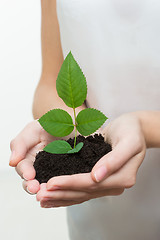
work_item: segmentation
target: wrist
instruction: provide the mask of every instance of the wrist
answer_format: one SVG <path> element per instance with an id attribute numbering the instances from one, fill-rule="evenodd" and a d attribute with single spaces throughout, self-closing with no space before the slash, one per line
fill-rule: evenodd
<path id="1" fill-rule="evenodd" d="M 34 119 L 38 119 L 50 109 L 49 99 L 53 90 L 53 85 L 52 87 L 49 85 L 45 83 L 42 83 L 40 82 L 37 87 L 35 91 L 33 101 L 32 108 L 32 112 Z"/>
<path id="2" fill-rule="evenodd" d="M 160 147 L 160 112 L 158 111 L 138 111 L 134 113 L 137 117 L 139 120 L 146 144 L 146 147 L 149 148 L 153 148 Z"/>

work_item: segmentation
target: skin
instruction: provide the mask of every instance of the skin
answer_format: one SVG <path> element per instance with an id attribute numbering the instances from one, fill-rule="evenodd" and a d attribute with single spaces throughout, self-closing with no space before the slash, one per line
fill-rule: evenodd
<path id="1" fill-rule="evenodd" d="M 84 202 L 90 199 L 105 196 L 122 194 L 124 190 L 135 185 L 137 172 L 143 161 L 147 147 L 153 147 L 153 143 L 155 147 L 160 147 L 160 135 L 158 130 L 160 129 L 160 112 L 137 112 L 125 114 L 116 119 L 103 129 L 102 133 L 104 136 L 106 141 L 112 144 L 113 150 L 109 153 L 100 159 L 93 169 L 91 173 L 83 174 L 78 174 L 70 176 L 61 176 L 52 178 L 45 184 L 38 185 L 40 184 L 34 179 L 35 175 L 33 164 L 36 152 L 43 148 L 45 145 L 54 140 L 54 138 L 44 131 L 38 122 L 39 121 L 34 121 L 28 124 L 16 138 L 11 143 L 11 149 L 16 151 L 10 163 L 12 166 L 17 164 L 16 170 L 21 177 L 28 180 L 23 182 L 23 186 L 26 191 L 27 189 L 33 194 L 37 193 L 37 199 L 40 203 L 42 207 L 52 207 L 67 206 Z M 155 127 L 155 121 L 151 121 L 148 126 L 148 119 L 144 122 L 143 117 L 148 113 L 148 118 L 157 120 L 157 124 Z M 152 129 L 150 139 L 153 141 L 147 141 L 148 136 L 148 128 Z M 108 172 L 100 171 L 101 167 L 105 168 Z M 32 138 L 32 142 L 28 140 Z M 100 172 L 98 175 L 96 171 Z M 156 138 L 158 141 L 155 142 Z"/>
<path id="2" fill-rule="evenodd" d="M 137 172 L 145 157 L 146 148 L 153 147 L 160 147 L 160 111 L 141 111 L 137 112 L 124 114 L 113 121 L 105 128 L 99 130 L 104 136 L 106 141 L 112 145 L 113 150 L 99 160 L 90 173 L 84 174 L 78 174 L 70 176 L 61 176 L 50 179 L 47 183 L 39 184 L 35 177 L 35 171 L 33 167 L 35 156 L 38 151 L 43 149 L 45 145 L 54 140 L 60 138 L 55 138 L 44 131 L 37 120 L 31 121 L 10 143 L 12 153 L 10 160 L 10 166 L 14 167 L 19 175 L 24 179 L 23 183 L 23 187 L 29 194 L 35 194 L 41 206 L 49 208 L 53 207 L 68 206 L 81 203 L 90 199 L 97 198 L 103 196 L 110 196 L 119 195 L 123 193 L 125 189 L 130 188 L 136 183 L 136 178 Z M 59 28 L 56 13 L 56 0 L 47 0 L 41 1 L 42 11 L 42 72 L 41 77 L 35 92 L 33 104 L 33 115 L 36 120 L 50 109 L 59 108 L 66 110 L 73 116 L 72 110 L 66 106 L 62 100 L 58 96 L 56 90 L 56 81 L 59 70 L 63 61 L 63 56 L 60 41 Z M 76 109 L 76 113 L 85 108 L 85 103 L 82 106 Z M 74 132 L 68 138 L 74 136 Z"/>

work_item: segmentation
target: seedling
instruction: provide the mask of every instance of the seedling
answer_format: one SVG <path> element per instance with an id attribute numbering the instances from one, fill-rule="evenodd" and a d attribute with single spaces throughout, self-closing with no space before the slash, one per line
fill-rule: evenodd
<path id="1" fill-rule="evenodd" d="M 59 96 L 64 102 L 67 106 L 73 109 L 74 115 L 74 123 L 72 118 L 65 110 L 59 109 L 54 109 L 49 111 L 45 114 L 38 120 L 42 127 L 50 134 L 56 137 L 63 137 L 68 135 L 75 129 L 74 147 L 72 148 L 70 144 L 63 140 L 56 140 L 48 144 L 43 150 L 47 152 L 52 153 L 58 154 L 73 153 L 79 152 L 83 146 L 83 143 L 81 142 L 76 145 L 77 130 L 82 136 L 87 136 L 95 132 L 99 128 L 100 128 L 107 119 L 107 117 L 101 112 L 93 108 L 87 108 L 79 112 L 77 116 L 76 115 L 75 109 L 83 104 L 86 98 L 87 94 L 87 85 L 85 77 L 83 73 L 78 64 L 70 51 L 63 63 L 57 78 L 56 82 L 56 86 L 57 92 Z"/>

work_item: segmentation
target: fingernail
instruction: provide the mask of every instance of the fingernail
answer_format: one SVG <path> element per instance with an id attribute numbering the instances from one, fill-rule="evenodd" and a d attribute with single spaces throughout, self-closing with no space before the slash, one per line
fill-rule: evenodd
<path id="1" fill-rule="evenodd" d="M 94 175 L 97 182 L 99 182 L 103 180 L 106 176 L 107 174 L 107 170 L 105 166 L 101 166 L 98 170 L 97 169 Z"/>
<path id="2" fill-rule="evenodd" d="M 33 195 L 35 193 L 30 192 L 28 188 L 29 187 L 26 188 L 28 193 Z"/>
<path id="3" fill-rule="evenodd" d="M 30 180 L 25 177 L 25 174 L 23 174 L 23 179 L 27 181 Z"/>
<path id="4" fill-rule="evenodd" d="M 11 156 L 9 162 L 10 162 L 15 159 L 16 154 L 14 149 L 11 154 Z"/>

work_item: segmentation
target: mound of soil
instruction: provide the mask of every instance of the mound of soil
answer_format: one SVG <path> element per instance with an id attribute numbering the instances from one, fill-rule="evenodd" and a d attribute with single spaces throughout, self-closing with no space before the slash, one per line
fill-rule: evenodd
<path id="1" fill-rule="evenodd" d="M 93 136 L 89 136 L 85 138 L 84 136 L 79 135 L 76 141 L 78 145 L 79 141 L 84 143 L 84 145 L 81 150 L 77 153 L 71 154 L 52 154 L 44 151 L 40 151 L 36 156 L 35 162 L 34 163 L 34 167 L 36 171 L 36 177 L 35 177 L 40 183 L 44 183 L 46 182 L 51 178 L 55 176 L 65 175 L 69 175 L 81 173 L 86 173 L 91 172 L 91 171 L 93 167 L 100 158 L 112 150 L 110 145 L 108 143 L 104 142 L 104 137 L 100 134 L 96 134 Z M 74 142 L 74 138 L 70 139 L 66 141 L 73 147 Z"/>

